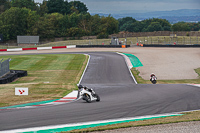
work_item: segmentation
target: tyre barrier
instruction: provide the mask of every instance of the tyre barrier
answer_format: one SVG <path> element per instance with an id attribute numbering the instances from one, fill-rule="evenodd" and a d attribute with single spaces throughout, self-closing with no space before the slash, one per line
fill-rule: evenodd
<path id="1" fill-rule="evenodd" d="M 175 45 L 165 44 L 167 45 L 154 44 L 150 45 L 152 44 L 143 44 L 143 47 L 200 47 L 200 45 L 198 44 L 189 44 L 187 45 L 188 44 L 184 45 Z"/>
<path id="2" fill-rule="evenodd" d="M 21 70 L 10 70 L 10 73 L 1 78 L 0 79 L 0 84 L 5 84 L 10 83 L 17 79 L 18 78 L 22 77 L 27 76 L 27 71 Z"/>
<path id="3" fill-rule="evenodd" d="M 102 48 L 127 48 L 131 46 L 129 45 L 76 45 L 76 48 L 91 48 L 95 47 Z"/>

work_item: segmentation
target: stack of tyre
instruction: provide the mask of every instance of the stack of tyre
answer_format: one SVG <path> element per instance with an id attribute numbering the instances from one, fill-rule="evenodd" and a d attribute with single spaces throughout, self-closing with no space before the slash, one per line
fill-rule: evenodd
<path id="1" fill-rule="evenodd" d="M 6 84 L 12 82 L 18 78 L 23 77 L 28 75 L 27 72 L 28 71 L 20 70 L 10 70 L 10 72 L 4 76 L 0 78 L 0 84 Z"/>

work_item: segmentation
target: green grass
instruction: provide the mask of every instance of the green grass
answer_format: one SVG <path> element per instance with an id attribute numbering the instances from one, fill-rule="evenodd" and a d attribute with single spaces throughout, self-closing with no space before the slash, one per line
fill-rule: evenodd
<path id="1" fill-rule="evenodd" d="M 195 71 L 199 76 L 200 79 L 200 68 L 196 68 L 198 69 L 195 69 Z"/>
<path id="2" fill-rule="evenodd" d="M 131 71 L 136 80 L 138 84 L 148 84 L 148 81 L 143 79 L 140 75 L 139 77 L 140 72 L 134 68 L 132 68 Z"/>
<path id="3" fill-rule="evenodd" d="M 26 103 L 30 102 L 34 102 L 55 99 L 60 98 L 66 95 L 74 89 L 77 89 L 76 85 L 80 79 L 80 78 L 85 67 L 87 62 L 87 56 L 78 54 L 43 54 L 39 55 L 17 55 L 1 56 L 1 58 L 10 58 L 12 59 L 10 63 L 10 69 L 17 70 L 28 70 L 28 76 L 20 78 L 13 82 L 9 84 L 5 84 L 0 85 L 0 97 L 1 101 L 0 103 L 0 107 Z M 15 87 L 29 87 L 29 96 L 15 96 L 14 91 Z"/>

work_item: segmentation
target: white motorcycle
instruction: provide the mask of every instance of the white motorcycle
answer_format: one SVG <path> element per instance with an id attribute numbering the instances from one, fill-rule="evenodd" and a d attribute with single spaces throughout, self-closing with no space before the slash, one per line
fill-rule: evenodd
<path id="1" fill-rule="evenodd" d="M 100 100 L 100 98 L 98 94 L 96 94 L 92 88 L 83 87 L 82 85 L 78 85 L 79 90 L 78 91 L 78 97 L 80 97 L 84 100 L 89 103 L 91 103 L 91 102 L 96 100 L 98 103 Z"/>
<path id="2" fill-rule="evenodd" d="M 152 76 L 151 79 L 150 79 L 153 84 L 156 84 L 157 83 L 157 79 L 156 76 Z"/>

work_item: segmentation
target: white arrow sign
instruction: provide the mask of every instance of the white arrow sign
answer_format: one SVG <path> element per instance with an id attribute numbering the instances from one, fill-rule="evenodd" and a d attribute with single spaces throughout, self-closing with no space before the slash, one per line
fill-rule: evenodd
<path id="1" fill-rule="evenodd" d="M 20 88 L 16 87 L 15 90 L 15 95 L 28 95 L 28 88 Z"/>

